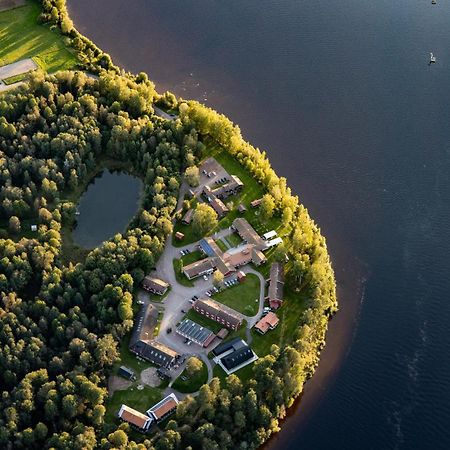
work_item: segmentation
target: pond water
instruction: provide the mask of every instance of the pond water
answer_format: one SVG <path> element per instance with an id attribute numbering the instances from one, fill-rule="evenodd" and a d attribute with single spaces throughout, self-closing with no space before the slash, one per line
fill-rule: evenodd
<path id="1" fill-rule="evenodd" d="M 80 200 L 78 208 L 77 225 L 73 232 L 73 237 L 76 244 L 86 248 L 94 248 L 117 233 L 123 232 L 138 209 L 142 191 L 142 184 L 140 180 L 130 175 L 118 172 L 104 171 L 91 182 Z"/>

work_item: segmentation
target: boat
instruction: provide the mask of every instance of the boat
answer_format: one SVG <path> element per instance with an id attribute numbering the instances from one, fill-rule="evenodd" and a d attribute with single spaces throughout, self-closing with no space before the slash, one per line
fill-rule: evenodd
<path id="1" fill-rule="evenodd" d="M 430 64 L 432 63 L 436 63 L 436 58 L 433 54 L 433 53 L 430 52 Z"/>

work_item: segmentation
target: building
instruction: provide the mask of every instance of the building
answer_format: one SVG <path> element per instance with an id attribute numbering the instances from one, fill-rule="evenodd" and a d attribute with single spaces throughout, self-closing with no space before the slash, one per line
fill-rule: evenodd
<path id="1" fill-rule="evenodd" d="M 211 257 L 222 256 L 223 252 L 217 244 L 212 237 L 207 237 L 202 239 L 199 243 L 199 247 L 202 252 L 206 255 Z"/>
<path id="2" fill-rule="evenodd" d="M 244 340 L 238 337 L 219 345 L 212 351 L 215 357 L 212 359 L 218 364 L 219 364 L 228 375 L 257 360 L 257 356 Z"/>
<path id="3" fill-rule="evenodd" d="M 242 203 L 238 205 L 238 212 L 242 214 L 246 212 L 247 210 L 247 209 L 243 203 Z"/>
<path id="4" fill-rule="evenodd" d="M 229 333 L 229 332 L 226 328 L 222 328 L 217 334 L 216 337 L 223 340 Z"/>
<path id="5" fill-rule="evenodd" d="M 279 322 L 279 319 L 274 312 L 269 312 L 263 317 L 258 322 L 254 327 L 259 333 L 264 334 L 269 330 L 273 330 L 277 326 Z"/>
<path id="6" fill-rule="evenodd" d="M 149 417 L 157 423 L 161 422 L 163 420 L 172 414 L 176 409 L 179 402 L 175 394 L 171 393 L 166 397 L 149 409 L 146 412 Z"/>
<path id="7" fill-rule="evenodd" d="M 139 430 L 144 432 L 148 431 L 153 421 L 153 419 L 147 415 L 140 412 L 123 404 L 122 404 L 120 408 L 118 413 L 118 417 L 122 420 L 130 424 Z"/>
<path id="8" fill-rule="evenodd" d="M 245 218 L 236 218 L 233 222 L 232 227 L 244 241 L 248 244 L 254 245 L 258 250 L 266 250 L 266 243 L 259 235 Z"/>
<path id="9" fill-rule="evenodd" d="M 263 253 L 255 248 L 252 244 L 243 244 L 238 247 L 234 248 L 228 250 L 223 254 L 222 259 L 228 266 L 233 268 L 235 272 L 236 269 L 252 262 L 257 266 L 261 265 L 266 259 Z"/>
<path id="10" fill-rule="evenodd" d="M 175 239 L 180 241 L 183 240 L 185 236 L 184 233 L 177 231 L 175 234 Z"/>
<path id="11" fill-rule="evenodd" d="M 280 244 L 283 242 L 281 237 L 277 237 L 274 239 L 268 240 L 267 243 L 267 248 L 270 248 Z"/>
<path id="12" fill-rule="evenodd" d="M 262 198 L 254 200 L 250 203 L 251 207 L 256 208 L 260 206 L 262 202 Z"/>
<path id="13" fill-rule="evenodd" d="M 214 321 L 220 323 L 230 329 L 237 330 L 242 323 L 242 318 L 237 312 L 230 308 L 214 300 L 206 298 L 201 298 L 196 301 L 193 305 L 193 309 L 200 314 L 205 316 Z"/>
<path id="14" fill-rule="evenodd" d="M 269 285 L 268 291 L 268 295 L 266 299 L 269 303 L 270 307 L 274 309 L 278 309 L 282 305 L 283 301 L 284 277 L 284 266 L 280 263 L 272 263 L 270 270 L 270 277 L 268 281 Z"/>
<path id="15" fill-rule="evenodd" d="M 131 369 L 128 368 L 124 366 L 120 366 L 117 372 L 117 375 L 130 380 L 134 380 L 136 379 L 135 372 Z"/>
<path id="16" fill-rule="evenodd" d="M 190 223 L 191 223 L 194 211 L 193 209 L 189 209 L 185 214 L 182 219 L 182 223 L 186 225 L 190 225 Z"/>
<path id="17" fill-rule="evenodd" d="M 215 258 L 209 257 L 202 260 L 194 262 L 188 265 L 183 267 L 183 272 L 188 279 L 192 279 L 196 278 L 205 274 L 209 274 L 213 272 L 216 266 Z"/>
<path id="18" fill-rule="evenodd" d="M 157 278 L 149 276 L 146 276 L 143 281 L 142 285 L 144 289 L 155 294 L 160 295 L 164 295 L 167 291 L 170 286 L 169 283 Z"/>
<path id="19" fill-rule="evenodd" d="M 229 210 L 222 201 L 221 199 L 216 196 L 209 186 L 205 185 L 207 186 L 204 186 L 203 191 L 202 190 L 204 196 L 207 200 L 209 204 L 214 210 L 218 215 L 219 217 L 223 217 L 225 214 L 229 212 Z"/>
<path id="20" fill-rule="evenodd" d="M 209 203 L 210 205 L 214 210 L 217 214 L 219 218 L 221 218 L 225 216 L 229 211 L 229 210 L 225 204 L 218 198 L 212 198 Z"/>
<path id="21" fill-rule="evenodd" d="M 242 190 L 244 185 L 238 177 L 234 175 L 230 175 L 230 180 L 225 184 L 213 190 L 212 192 L 216 197 L 220 199 L 224 199 L 232 195 L 236 194 Z"/>
<path id="22" fill-rule="evenodd" d="M 158 314 L 158 310 L 153 306 L 148 304 L 142 306 L 136 317 L 133 332 L 130 339 L 129 348 L 131 352 L 148 361 L 159 366 L 170 367 L 179 356 L 174 350 L 164 345 L 159 343 L 153 339 L 155 328 L 157 324 Z"/>
<path id="23" fill-rule="evenodd" d="M 243 271 L 239 271 L 237 274 L 237 278 L 240 283 L 241 283 L 245 282 L 246 276 L 246 275 Z"/>
<path id="24" fill-rule="evenodd" d="M 203 347 L 208 347 L 215 338 L 215 334 L 210 330 L 189 319 L 185 319 L 177 326 L 176 333 L 186 338 Z"/>
<path id="25" fill-rule="evenodd" d="M 267 241 L 268 240 L 272 239 L 276 237 L 277 237 L 277 232 L 274 230 L 268 232 L 264 234 L 263 234 L 262 238 Z"/>

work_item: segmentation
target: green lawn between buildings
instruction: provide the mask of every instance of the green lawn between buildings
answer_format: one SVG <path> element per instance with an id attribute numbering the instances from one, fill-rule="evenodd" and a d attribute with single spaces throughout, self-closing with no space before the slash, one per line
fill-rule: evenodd
<path id="1" fill-rule="evenodd" d="M 62 35 L 56 30 L 52 31 L 48 27 L 38 23 L 38 17 L 40 13 L 40 5 L 36 2 L 32 1 L 28 1 L 26 5 L 11 10 L 0 12 L 0 66 L 12 63 L 27 58 L 33 58 L 36 63 L 44 70 L 51 73 L 61 70 L 75 68 L 77 62 L 77 58 L 67 47 L 64 43 Z"/>
<path id="2" fill-rule="evenodd" d="M 194 283 L 186 277 L 182 271 L 182 263 L 181 259 L 174 259 L 173 262 L 173 269 L 178 283 L 186 287 L 190 287 L 194 286 Z"/>
<path id="3" fill-rule="evenodd" d="M 260 293 L 260 282 L 258 277 L 253 274 L 247 274 L 245 281 L 230 288 L 227 288 L 213 296 L 214 300 L 226 305 L 243 314 L 249 316 L 254 316 L 258 312 Z"/>
<path id="4" fill-rule="evenodd" d="M 223 327 L 224 326 L 198 313 L 194 310 L 190 309 L 183 318 L 183 320 L 185 319 L 189 319 L 197 323 L 202 326 L 207 328 L 213 332 L 216 333 L 222 329 Z"/>
<path id="5" fill-rule="evenodd" d="M 197 392 L 203 384 L 207 383 L 208 377 L 208 371 L 206 365 L 202 360 L 202 366 L 200 370 L 190 377 L 185 370 L 180 375 L 175 381 L 172 387 L 176 390 L 182 393 L 190 393 Z M 182 380 L 182 376 L 186 377 L 186 380 Z"/>

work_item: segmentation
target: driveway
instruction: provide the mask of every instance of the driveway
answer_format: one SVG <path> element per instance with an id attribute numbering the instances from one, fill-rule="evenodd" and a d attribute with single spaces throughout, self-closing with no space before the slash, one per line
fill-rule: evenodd
<path id="1" fill-rule="evenodd" d="M 27 58 L 17 62 L 0 67 L 0 80 L 1 80 L 25 73 L 26 73 L 32 70 L 38 69 L 37 65 L 31 58 Z"/>

